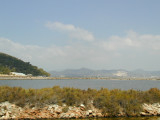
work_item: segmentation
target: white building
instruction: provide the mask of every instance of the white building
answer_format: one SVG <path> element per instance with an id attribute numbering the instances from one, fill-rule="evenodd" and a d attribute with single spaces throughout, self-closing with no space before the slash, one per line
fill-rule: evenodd
<path id="1" fill-rule="evenodd" d="M 20 76 L 26 76 L 24 73 L 12 72 L 11 71 L 11 75 Z"/>

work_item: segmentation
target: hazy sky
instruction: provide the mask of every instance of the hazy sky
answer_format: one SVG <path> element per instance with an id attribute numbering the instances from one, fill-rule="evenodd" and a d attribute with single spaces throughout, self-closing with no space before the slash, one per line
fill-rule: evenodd
<path id="1" fill-rule="evenodd" d="M 84 67 L 94 69 L 124 69 L 131 70 L 135 69 L 154 70 L 160 70 L 160 0 L 0 0 L 0 51 L 17 57 L 25 61 L 43 68 L 48 71 L 53 70 L 61 70 L 69 68 L 75 69 Z"/>

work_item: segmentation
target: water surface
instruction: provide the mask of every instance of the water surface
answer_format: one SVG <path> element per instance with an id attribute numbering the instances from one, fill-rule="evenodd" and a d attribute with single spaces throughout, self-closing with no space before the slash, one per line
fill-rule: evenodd
<path id="1" fill-rule="evenodd" d="M 57 86 L 64 87 L 71 87 L 83 89 L 93 88 L 94 89 L 99 89 L 103 87 L 103 88 L 114 89 L 119 89 L 126 90 L 130 89 L 141 90 L 147 90 L 151 88 L 159 88 L 160 90 L 160 81 L 156 80 L 100 80 L 80 79 L 73 79 L 69 80 L 0 80 L 0 85 L 17 86 L 24 88 L 33 88 L 37 89 L 41 88 Z"/>

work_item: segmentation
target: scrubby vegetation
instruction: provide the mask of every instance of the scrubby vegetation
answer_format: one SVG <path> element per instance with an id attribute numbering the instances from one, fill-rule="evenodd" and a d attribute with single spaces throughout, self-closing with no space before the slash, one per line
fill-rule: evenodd
<path id="1" fill-rule="evenodd" d="M 0 74 L 10 74 L 11 71 L 15 71 L 15 69 L 10 69 L 9 67 L 5 66 L 4 66 L 0 64 Z"/>
<path id="2" fill-rule="evenodd" d="M 18 72 L 26 74 L 32 74 L 33 76 L 37 76 L 42 75 L 49 76 L 51 75 L 42 69 L 32 65 L 28 62 L 25 62 L 19 59 L 9 55 L 2 53 L 0 53 L 0 74 L 10 74 L 8 73 L 15 71 L 13 72 Z"/>
<path id="3" fill-rule="evenodd" d="M 66 88 L 61 88 L 58 86 L 54 86 L 53 88 L 33 89 L 25 89 L 18 87 L 17 87 L 0 86 L 0 102 L 8 101 L 12 103 L 14 103 L 22 107 L 26 105 L 30 105 L 30 107 L 36 106 L 39 107 L 43 107 L 43 105 L 50 104 L 58 104 L 60 105 L 65 104 L 68 106 L 79 106 L 80 104 L 84 104 L 85 106 L 89 108 L 91 104 L 95 106 L 95 107 L 103 110 L 103 114 L 107 114 L 106 113 L 110 114 L 110 116 L 115 116 L 121 112 L 125 113 L 126 117 L 127 116 L 139 115 L 140 110 L 141 112 L 141 107 L 143 103 L 155 103 L 160 102 L 160 90 L 156 88 L 153 88 L 147 91 L 142 91 L 130 90 L 126 91 L 117 89 L 111 90 L 105 89 L 107 88 L 103 88 L 100 90 L 91 89 L 85 90 L 77 89 L 73 88 L 69 88 L 65 87 Z M 67 107 L 63 110 L 65 111 L 68 109 Z"/>

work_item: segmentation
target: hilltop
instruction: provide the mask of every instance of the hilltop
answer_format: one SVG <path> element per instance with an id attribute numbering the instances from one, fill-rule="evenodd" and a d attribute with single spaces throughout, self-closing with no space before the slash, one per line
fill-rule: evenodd
<path id="1" fill-rule="evenodd" d="M 10 74 L 10 72 L 16 72 L 23 73 L 27 75 L 28 74 L 32 74 L 34 76 L 50 76 L 50 74 L 45 71 L 41 68 L 39 68 L 36 66 L 31 65 L 29 62 L 25 62 L 17 58 L 10 55 L 4 53 L 0 53 L 0 74 Z"/>

